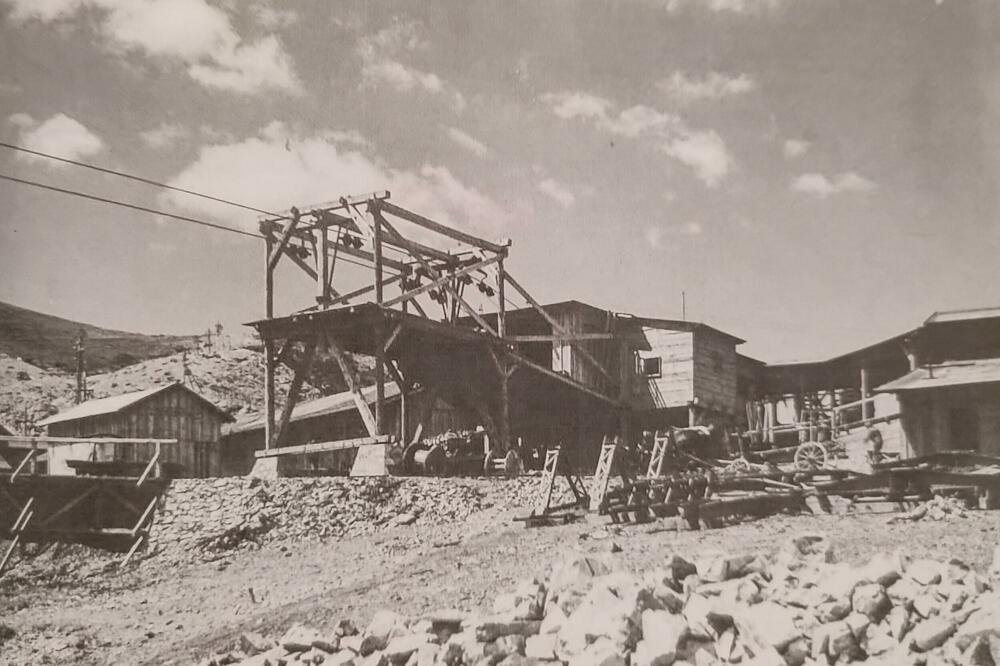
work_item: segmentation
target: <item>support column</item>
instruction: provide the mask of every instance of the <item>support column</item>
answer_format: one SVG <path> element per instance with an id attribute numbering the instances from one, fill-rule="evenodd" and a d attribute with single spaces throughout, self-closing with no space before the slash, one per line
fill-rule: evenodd
<path id="1" fill-rule="evenodd" d="M 766 442 L 773 444 L 775 440 L 774 433 L 774 429 L 776 422 L 776 401 L 772 398 L 768 398 L 766 404 L 766 413 L 765 422 L 767 425 Z"/>
<path id="2" fill-rule="evenodd" d="M 383 323 L 379 322 L 375 327 L 375 338 L 376 354 L 375 363 L 376 385 L 375 421 L 376 432 L 380 435 L 384 434 L 385 366 L 385 333 Z M 369 202 L 368 213 L 373 219 L 373 235 L 376 303 L 380 305 L 384 302 L 383 275 L 382 221 L 381 215 L 377 213 L 374 202 Z M 402 392 L 404 387 L 399 387 Z"/>
<path id="3" fill-rule="evenodd" d="M 376 395 L 374 416 L 376 433 L 380 435 L 384 434 L 383 422 L 384 416 L 385 384 L 385 357 L 384 340 L 385 342 L 384 330 L 382 322 L 377 322 L 374 327 L 375 337 L 375 349 L 376 351 L 375 362 Z"/>
<path id="4" fill-rule="evenodd" d="M 509 361 L 504 357 L 501 362 L 499 377 L 500 381 L 500 438 L 500 445 L 504 454 L 511 449 L 510 411 L 509 396 L 509 380 L 510 376 L 509 367 Z"/>
<path id="5" fill-rule="evenodd" d="M 264 339 L 263 344 L 263 349 L 265 364 L 265 394 L 264 399 L 265 421 L 265 449 L 271 449 L 275 428 L 275 392 L 274 379 L 275 363 L 274 344 L 271 339 Z M 265 319 L 273 319 L 274 309 L 274 274 L 270 259 L 274 244 L 269 234 L 265 241 Z"/>
<path id="6" fill-rule="evenodd" d="M 325 224 L 319 228 L 319 241 L 316 248 L 316 299 L 322 309 L 327 308 L 330 300 L 330 269 L 329 256 L 327 250 L 329 235 L 328 227 Z"/>
<path id="7" fill-rule="evenodd" d="M 864 400 L 868 398 L 870 394 L 869 378 L 868 367 L 862 367 L 860 371 L 861 393 L 861 399 Z M 862 402 L 862 408 L 861 412 L 862 420 L 866 422 L 871 418 L 871 405 L 867 402 Z"/>
<path id="8" fill-rule="evenodd" d="M 498 310 L 498 336 L 504 339 L 506 329 L 505 324 L 506 312 L 505 307 L 506 303 L 505 296 L 505 290 L 504 263 L 502 258 L 498 260 L 497 278 Z"/>

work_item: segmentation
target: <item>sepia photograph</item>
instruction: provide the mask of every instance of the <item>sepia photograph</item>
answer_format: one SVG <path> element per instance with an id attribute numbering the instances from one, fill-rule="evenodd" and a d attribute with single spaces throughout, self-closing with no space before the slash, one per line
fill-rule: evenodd
<path id="1" fill-rule="evenodd" d="M 976 0 L 0 0 L 0 665 L 309 666 L 1000 666 L 1000 2 Z"/>

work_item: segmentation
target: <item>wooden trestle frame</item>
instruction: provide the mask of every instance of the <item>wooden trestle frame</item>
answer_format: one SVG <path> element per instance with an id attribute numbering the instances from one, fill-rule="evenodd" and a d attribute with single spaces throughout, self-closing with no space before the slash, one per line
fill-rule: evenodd
<path id="1" fill-rule="evenodd" d="M 265 320 L 253 324 L 262 335 L 265 357 L 265 450 L 286 448 L 289 420 L 317 352 L 328 352 L 340 367 L 369 436 L 371 444 L 385 441 L 385 384 L 387 374 L 400 385 L 402 400 L 402 431 L 406 433 L 406 393 L 410 386 L 391 354 L 400 333 L 417 327 L 425 334 L 485 342 L 499 385 L 497 429 L 499 455 L 511 448 L 509 381 L 515 370 L 525 367 L 620 408 L 620 382 L 579 342 L 595 339 L 594 334 L 570 334 L 505 268 L 511 241 L 492 242 L 440 223 L 389 202 L 390 193 L 384 191 L 342 198 L 335 202 L 298 208 L 259 220 L 259 227 L 266 240 Z M 531 342 L 564 341 L 612 385 L 607 394 L 533 361 L 517 351 L 525 336 L 508 336 L 506 326 L 506 288 L 516 291 L 552 327 L 552 336 L 530 336 Z M 376 391 L 373 412 L 362 395 L 357 372 L 336 329 L 310 317 L 328 310 L 348 310 L 363 302 L 375 303 L 381 315 L 373 322 Z M 315 304 L 295 316 L 275 318 L 275 270 L 282 260 L 293 264 L 315 282 Z M 372 282 L 366 286 L 345 292 L 337 288 L 338 258 L 350 256 L 349 262 L 372 270 Z M 277 413 L 274 371 L 283 362 L 295 371 L 286 402 Z M 398 219 L 421 228 L 427 237 L 459 246 L 449 252 L 405 237 L 397 229 Z M 465 287 L 475 283 L 496 308 L 496 314 L 481 315 L 465 296 Z M 435 302 L 441 305 L 442 318 L 430 317 Z M 329 442 L 330 449 L 343 448 L 336 442 Z M 297 342 L 304 350 L 293 349 Z"/>
<path id="2" fill-rule="evenodd" d="M 0 474 L 0 538 L 9 539 L 10 544 L 0 557 L 0 576 L 6 568 L 17 546 L 26 543 L 80 543 L 125 552 L 122 565 L 127 564 L 145 540 L 159 499 L 169 482 L 161 473 L 160 453 L 162 444 L 176 444 L 177 440 L 167 439 L 81 438 L 1 436 L 0 442 L 26 443 L 30 445 L 20 463 L 12 472 Z M 116 445 L 155 444 L 155 452 L 139 477 L 60 476 L 36 473 L 35 459 L 41 443 L 50 447 L 68 443 L 112 444 Z M 13 523 L 7 524 L 7 516 L 17 516 Z"/>

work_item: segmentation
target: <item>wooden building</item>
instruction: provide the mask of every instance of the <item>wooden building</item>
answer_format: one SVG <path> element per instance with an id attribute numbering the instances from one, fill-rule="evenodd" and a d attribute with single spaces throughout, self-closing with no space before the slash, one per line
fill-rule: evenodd
<path id="1" fill-rule="evenodd" d="M 725 427 L 740 424 L 745 420 L 744 400 L 756 394 L 762 363 L 736 353 L 736 348 L 744 340 L 699 322 L 642 317 L 603 309 L 574 300 L 542 306 L 563 332 L 532 308 L 506 311 L 506 332 L 520 354 L 590 389 L 593 395 L 614 396 L 617 406 L 582 395 L 575 402 L 560 405 L 540 399 L 530 386 L 522 387 L 523 395 L 511 390 L 511 403 L 521 417 L 512 422 L 513 434 L 529 443 L 576 442 L 578 455 L 594 457 L 603 435 L 676 426 L 714 423 Z M 572 336 L 573 344 L 563 339 L 559 335 Z M 582 356 L 584 351 L 598 363 L 594 363 Z M 491 324 L 494 316 L 484 315 Z M 530 405 L 520 404 L 526 398 Z"/>
<path id="2" fill-rule="evenodd" d="M 878 388 L 879 392 L 894 394 L 898 400 L 906 454 L 919 456 L 942 451 L 957 450 L 969 450 L 988 455 L 1000 455 L 1000 358 L 989 358 L 952 361 L 922 366 Z"/>
<path id="3" fill-rule="evenodd" d="M 227 413 L 180 382 L 111 397 L 86 401 L 41 421 L 37 425 L 46 427 L 49 437 L 88 437 L 177 439 L 179 443 L 162 446 L 159 462 L 172 465 L 179 476 L 192 477 L 220 476 L 227 465 L 220 446 L 221 425 L 232 420 Z M 152 444 L 114 444 L 71 443 L 52 445 L 49 450 L 49 474 L 74 474 L 70 461 L 77 460 L 104 462 L 140 463 L 150 460 L 155 452 Z"/>
<path id="4" fill-rule="evenodd" d="M 723 426 L 733 425 L 740 421 L 744 412 L 742 392 L 752 392 L 753 377 L 745 376 L 741 383 L 740 374 L 741 359 L 735 348 L 744 340 L 702 323 L 666 319 L 642 318 L 619 314 L 619 326 L 632 342 L 635 361 L 632 365 L 634 380 L 630 382 L 629 402 L 637 425 L 646 430 L 675 426 L 701 425 L 713 423 Z"/>
<path id="5" fill-rule="evenodd" d="M 473 429 L 477 424 L 473 415 L 460 412 L 430 392 L 419 388 L 411 391 L 404 398 L 397 383 L 388 381 L 385 386 L 385 411 L 386 427 L 399 441 L 410 442 L 422 422 L 421 437 L 434 436 L 448 431 Z M 367 431 L 351 390 L 296 404 L 288 421 L 288 441 L 290 445 L 347 440 L 366 437 Z M 240 475 L 249 474 L 254 464 L 254 452 L 265 448 L 265 417 L 261 414 L 250 414 L 222 427 L 222 447 L 227 465 L 224 474 Z M 301 470 L 317 470 L 347 474 L 352 467 L 357 449 L 347 449 L 310 454 L 295 460 Z M 376 399 L 376 386 L 362 388 L 360 393 L 370 406 Z M 417 416 L 407 421 L 403 417 L 406 410 Z"/>
<path id="6" fill-rule="evenodd" d="M 874 388 L 900 378 L 924 364 L 1000 357 L 1000 307 L 935 312 L 918 326 L 880 342 L 822 361 L 770 364 L 763 368 L 761 387 L 761 412 L 770 415 L 763 419 L 763 429 L 801 425 L 817 418 L 826 422 L 836 421 L 835 429 L 848 430 L 872 421 L 894 420 L 901 408 L 891 391 L 874 392 Z M 779 407 L 783 408 L 785 419 L 779 424 Z"/>

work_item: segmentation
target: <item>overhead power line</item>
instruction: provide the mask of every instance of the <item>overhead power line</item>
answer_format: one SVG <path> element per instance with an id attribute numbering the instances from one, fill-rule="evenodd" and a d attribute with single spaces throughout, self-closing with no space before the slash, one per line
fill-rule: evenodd
<path id="1" fill-rule="evenodd" d="M 0 147 L 57 161 L 132 180 L 154 186 L 229 205 L 254 212 L 270 216 L 279 219 L 283 219 L 287 217 L 265 210 L 218 197 L 170 185 L 154 180 L 120 171 L 110 169 L 87 163 L 53 155 L 14 144 L 0 142 Z"/>
<path id="2" fill-rule="evenodd" d="M 82 198 L 103 203 L 120 206 L 130 209 L 162 216 L 215 229 L 229 232 L 257 239 L 265 239 L 262 235 L 223 225 L 130 203 L 77 191 L 58 187 L 38 182 L 15 177 L 0 173 L 0 179 Z M 364 268 L 369 268 L 368 265 L 341 256 L 338 260 L 350 264 Z"/>
<path id="3" fill-rule="evenodd" d="M 231 227 L 147 207 L 77 191 L 58 187 L 35 181 L 18 178 L 4 174 L 0 174 L 0 179 L 18 183 L 82 198 L 103 203 L 115 205 L 139 211 L 158 215 L 207 227 L 230 232 L 254 238 L 265 238 L 261 235 Z"/>

